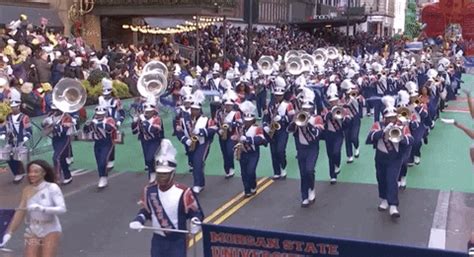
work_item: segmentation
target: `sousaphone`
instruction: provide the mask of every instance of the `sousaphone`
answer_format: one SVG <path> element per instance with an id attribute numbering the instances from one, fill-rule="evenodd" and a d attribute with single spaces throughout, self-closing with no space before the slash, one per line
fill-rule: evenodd
<path id="1" fill-rule="evenodd" d="M 75 79 L 69 78 L 65 78 L 60 80 L 58 84 L 54 87 L 52 94 L 52 101 L 55 106 L 60 110 L 65 113 L 73 113 L 78 111 L 85 105 L 87 98 L 87 93 L 85 89 L 82 85 L 80 81 Z"/>
<path id="2" fill-rule="evenodd" d="M 148 73 L 154 71 L 163 73 L 163 74 L 167 79 L 169 72 L 167 67 L 163 62 L 159 61 L 149 61 L 144 67 L 142 72 L 143 74 Z"/>

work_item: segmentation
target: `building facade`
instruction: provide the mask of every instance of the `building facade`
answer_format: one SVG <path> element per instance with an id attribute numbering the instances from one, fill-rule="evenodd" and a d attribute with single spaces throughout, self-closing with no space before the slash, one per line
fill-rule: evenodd
<path id="1" fill-rule="evenodd" d="M 358 29 L 373 34 L 380 36 L 393 36 L 396 32 L 394 28 L 395 18 L 395 4 L 398 0 L 397 1 L 391 0 L 361 0 L 362 5 L 364 5 L 368 16 L 367 21 L 359 26 Z"/>
<path id="2" fill-rule="evenodd" d="M 393 30 L 394 28 L 394 34 L 403 34 L 405 27 L 405 18 L 407 5 L 407 1 L 405 0 L 396 0 L 395 3 L 394 23 Z"/>

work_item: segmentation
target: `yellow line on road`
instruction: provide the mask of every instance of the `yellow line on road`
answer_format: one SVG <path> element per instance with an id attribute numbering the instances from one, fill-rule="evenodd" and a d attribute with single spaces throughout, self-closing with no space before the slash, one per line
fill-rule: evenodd
<path id="1" fill-rule="evenodd" d="M 206 221 L 206 219 L 205 218 L 204 223 L 220 224 L 228 218 L 235 213 L 246 204 L 262 192 L 274 182 L 272 179 L 264 178 L 263 178 L 258 181 L 257 186 L 257 190 L 256 194 L 251 197 L 247 198 L 245 198 L 240 202 L 227 211 L 222 214 L 222 215 L 213 222 Z M 200 231 L 199 233 L 195 235 L 194 240 L 190 240 L 187 248 L 191 248 L 195 243 L 202 239 L 202 234 Z M 242 199 L 243 195 L 243 193 L 241 193 L 235 198 L 230 201 L 236 202 L 234 200 L 238 199 Z M 228 207 L 232 205 L 232 204 L 227 205 L 226 203 L 226 208 L 224 210 Z M 259 187 L 261 183 L 262 187 Z M 223 206 L 222 207 L 218 209 L 218 210 L 222 208 Z M 212 213 L 215 214 L 216 212 Z"/>
<path id="2" fill-rule="evenodd" d="M 217 209 L 210 215 L 204 219 L 204 223 L 208 223 L 210 222 L 228 208 L 230 207 L 243 197 L 243 193 L 239 193 L 229 201 Z M 268 179 L 267 177 L 263 177 L 257 181 L 257 187 Z"/>

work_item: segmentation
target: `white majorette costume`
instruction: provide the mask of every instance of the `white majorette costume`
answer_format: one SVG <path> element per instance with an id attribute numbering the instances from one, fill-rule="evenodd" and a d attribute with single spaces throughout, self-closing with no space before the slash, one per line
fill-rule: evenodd
<path id="1" fill-rule="evenodd" d="M 146 186 L 143 193 L 142 203 L 143 207 L 139 212 L 135 219 L 128 225 L 132 229 L 142 230 L 146 220 L 151 220 L 153 228 L 156 228 L 152 238 L 151 257 L 185 257 L 187 246 L 185 233 L 180 233 L 187 229 L 186 223 L 188 219 L 191 219 L 190 232 L 195 235 L 200 229 L 199 223 L 204 217 L 202 210 L 195 194 L 189 187 L 175 183 L 173 179 L 176 168 L 176 150 L 168 139 L 163 139 L 160 146 L 160 150 L 156 158 L 156 162 L 155 169 L 157 177 L 156 181 Z"/>

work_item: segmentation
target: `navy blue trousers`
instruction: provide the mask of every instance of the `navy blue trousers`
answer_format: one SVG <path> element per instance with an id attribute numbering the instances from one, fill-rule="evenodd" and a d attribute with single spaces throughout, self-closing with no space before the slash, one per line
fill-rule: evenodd
<path id="1" fill-rule="evenodd" d="M 112 140 L 96 140 L 94 146 L 94 151 L 99 177 L 103 177 L 107 176 L 107 164 L 109 160 L 110 162 L 111 155 L 114 148 L 114 144 L 113 144 Z"/>
<path id="2" fill-rule="evenodd" d="M 71 178 L 71 173 L 69 167 L 67 163 L 66 158 L 70 156 L 71 146 L 71 137 L 68 136 L 64 137 L 53 137 L 52 142 L 54 152 L 53 155 L 53 163 L 57 178 L 63 177 L 63 179 L 67 179 Z"/>
<path id="3" fill-rule="evenodd" d="M 281 131 L 285 129 L 282 126 L 281 130 L 275 133 L 273 138 L 270 142 L 270 147 L 272 160 L 272 164 L 274 172 L 274 175 L 281 175 L 281 170 L 286 168 L 287 164 L 286 155 L 286 148 L 288 140 L 288 133 L 285 131 Z"/>
<path id="4" fill-rule="evenodd" d="M 330 178 L 337 178 L 337 175 L 335 171 L 336 167 L 340 167 L 341 161 L 341 153 L 343 141 L 344 137 L 342 132 L 334 132 L 326 131 L 325 139 L 326 143 L 326 150 L 328 158 L 329 164 L 329 172 Z"/>
<path id="5" fill-rule="evenodd" d="M 347 157 L 352 157 L 353 155 L 353 147 L 358 149 L 359 145 L 359 134 L 361 123 L 361 119 L 357 117 L 353 118 L 348 126 L 348 128 L 344 130 L 346 153 Z"/>
<path id="6" fill-rule="evenodd" d="M 258 94 L 257 94 L 256 98 L 256 102 L 257 112 L 259 117 L 262 117 L 263 113 L 263 112 L 266 108 L 266 99 L 267 95 L 266 91 L 263 91 Z"/>
<path id="7" fill-rule="evenodd" d="M 376 176 L 378 185 L 379 197 L 388 201 L 389 205 L 393 205 L 398 206 L 399 202 L 398 195 L 398 180 L 402 164 L 402 158 L 392 159 L 387 158 L 387 155 L 380 155 L 376 154 L 375 160 L 376 172 Z"/>
<path id="8" fill-rule="evenodd" d="M 256 181 L 256 170 L 258 163 L 260 155 L 259 151 L 255 151 L 250 153 L 242 152 L 240 160 L 241 171 L 241 175 L 245 193 L 251 193 L 251 189 L 256 189 L 257 186 Z"/>
<path id="9" fill-rule="evenodd" d="M 225 173 L 228 174 L 230 169 L 234 169 L 234 154 L 233 147 L 235 146 L 235 142 L 228 137 L 226 140 L 221 140 L 223 139 L 219 138 L 219 141 L 221 152 L 223 156 Z"/>
<path id="10" fill-rule="evenodd" d="M 399 178 L 400 181 L 401 177 L 406 177 L 408 169 L 408 164 L 411 158 L 412 148 L 411 144 L 410 146 L 409 146 L 402 151 L 404 151 L 403 156 L 401 168 Z"/>
<path id="11" fill-rule="evenodd" d="M 11 171 L 15 176 L 20 174 L 24 173 L 24 167 L 22 162 L 15 160 L 12 158 L 8 161 L 7 162 Z"/>
<path id="12" fill-rule="evenodd" d="M 149 174 L 153 172 L 154 172 L 155 162 L 155 155 L 157 152 L 159 148 L 161 142 L 162 141 L 158 139 L 152 140 L 143 140 L 142 138 L 141 143 L 144 156 L 145 164 L 147 166 Z"/>
<path id="13" fill-rule="evenodd" d="M 181 235 L 176 239 L 171 240 L 156 234 L 153 234 L 151 245 L 151 257 L 186 257 L 186 235 Z"/>
<path id="14" fill-rule="evenodd" d="M 319 153 L 319 145 L 315 144 L 310 145 L 303 145 L 297 146 L 297 157 L 300 174 L 300 180 L 301 192 L 302 200 L 308 199 L 308 189 L 314 189 L 315 183 L 315 168 Z"/>
<path id="15" fill-rule="evenodd" d="M 209 142 L 205 142 L 204 144 L 197 144 L 196 148 L 192 154 L 193 178 L 193 185 L 196 186 L 204 187 L 205 185 L 205 181 L 204 172 L 205 162 L 209 148 Z"/>

